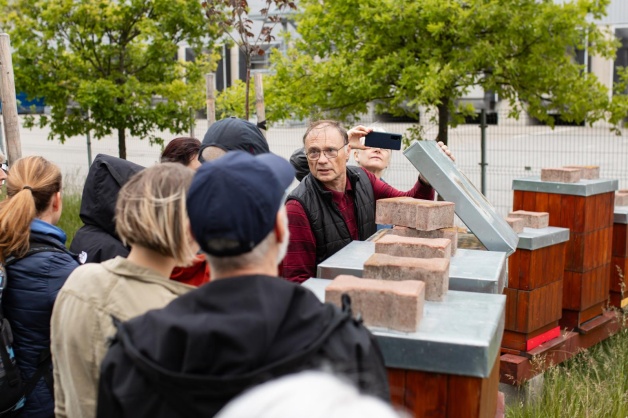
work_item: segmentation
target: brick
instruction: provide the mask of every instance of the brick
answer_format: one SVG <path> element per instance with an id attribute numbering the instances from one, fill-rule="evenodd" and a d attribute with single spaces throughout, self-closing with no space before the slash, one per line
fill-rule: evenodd
<path id="1" fill-rule="evenodd" d="M 541 180 L 551 182 L 575 183 L 580 182 L 582 170 L 575 168 L 541 168 Z"/>
<path id="2" fill-rule="evenodd" d="M 375 252 L 400 257 L 429 258 L 445 258 L 449 259 L 451 255 L 451 242 L 449 239 L 439 238 L 433 239 L 408 237 L 392 235 L 387 234 L 375 242 Z"/>
<path id="3" fill-rule="evenodd" d="M 426 289 L 426 300 L 433 301 L 442 301 L 446 295 L 449 283 L 449 260 L 444 258 L 420 259 L 421 258 L 398 257 L 376 253 L 364 262 L 363 277 L 373 279 L 398 281 L 407 280 L 419 280 L 425 283 Z"/>
<path id="4" fill-rule="evenodd" d="M 588 179 L 586 180 L 599 179 L 600 177 L 600 167 L 593 165 L 569 165 L 562 168 L 581 169 L 581 179 Z"/>
<path id="5" fill-rule="evenodd" d="M 536 212 L 519 210 L 510 213 L 508 217 L 513 218 L 520 218 L 524 220 L 524 227 L 535 228 L 535 229 L 544 228 L 548 227 L 549 223 L 549 212 Z"/>
<path id="6" fill-rule="evenodd" d="M 423 231 L 412 228 L 401 226 L 395 226 L 391 229 L 386 230 L 388 235 L 395 235 L 416 238 L 427 238 L 431 239 L 438 238 L 443 238 L 451 240 L 451 256 L 455 255 L 457 249 L 458 237 L 458 228 L 454 227 L 437 229 L 432 231 Z"/>
<path id="7" fill-rule="evenodd" d="M 628 190 L 620 190 L 615 193 L 615 201 L 614 206 L 628 206 Z"/>
<path id="8" fill-rule="evenodd" d="M 517 217 L 507 217 L 505 220 L 517 234 L 523 231 L 524 225 L 525 225 L 525 221 L 523 218 Z"/>
<path id="9" fill-rule="evenodd" d="M 351 304 L 354 315 L 360 314 L 367 326 L 380 327 L 406 332 L 415 332 L 422 318 L 425 298 L 425 283 L 418 281 L 399 281 L 395 282 L 365 279 L 347 275 L 340 275 L 335 278 L 325 291 L 325 301 L 341 307 L 341 298 L 343 294 L 348 294 L 351 299 Z"/>
<path id="10" fill-rule="evenodd" d="M 419 230 L 428 231 L 444 228 L 454 227 L 454 203 L 450 202 L 432 201 L 416 199 L 408 197 L 396 197 L 398 198 L 381 199 L 376 201 L 376 223 L 381 224 L 389 224 L 414 228 Z"/>

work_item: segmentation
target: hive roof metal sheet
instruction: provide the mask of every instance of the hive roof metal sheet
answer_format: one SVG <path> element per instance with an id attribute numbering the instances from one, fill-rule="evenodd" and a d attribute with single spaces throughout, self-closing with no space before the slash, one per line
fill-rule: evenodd
<path id="1" fill-rule="evenodd" d="M 496 211 L 488 200 L 456 166 L 452 160 L 443 152 L 435 141 L 417 141 L 404 151 L 404 155 L 414 166 L 431 184 L 442 197 L 447 201 L 455 203 L 455 211 L 458 216 L 477 237 L 489 251 L 502 251 L 510 255 L 517 249 L 518 236 L 503 218 Z"/>

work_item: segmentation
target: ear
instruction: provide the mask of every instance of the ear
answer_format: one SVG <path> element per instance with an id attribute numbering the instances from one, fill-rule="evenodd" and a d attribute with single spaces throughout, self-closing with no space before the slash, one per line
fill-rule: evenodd
<path id="1" fill-rule="evenodd" d="M 60 210 L 62 203 L 62 202 L 61 191 L 57 192 L 52 196 L 52 208 L 54 212 L 58 212 Z"/>
<path id="2" fill-rule="evenodd" d="M 287 224 L 284 220 L 284 216 L 288 216 L 285 213 L 285 209 L 278 211 L 276 218 L 274 230 L 275 236 L 277 243 L 283 243 L 286 239 L 288 237 Z"/>
<path id="3" fill-rule="evenodd" d="M 347 153 L 346 160 L 348 163 L 349 159 L 351 152 L 351 147 L 348 143 L 346 146 L 347 146 Z"/>

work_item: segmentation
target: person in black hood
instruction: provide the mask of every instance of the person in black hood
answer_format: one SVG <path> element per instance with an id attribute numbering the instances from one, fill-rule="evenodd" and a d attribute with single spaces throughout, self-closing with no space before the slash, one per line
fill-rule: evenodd
<path id="1" fill-rule="evenodd" d="M 90 167 L 83 191 L 80 213 L 80 217 L 84 224 L 76 233 L 70 247 L 70 251 L 80 253 L 84 251 L 87 255 L 86 262 L 102 262 L 119 256 L 126 257 L 129 253 L 129 248 L 122 244 L 115 231 L 115 223 L 114 219 L 116 202 L 118 194 L 123 185 L 135 174 L 145 168 L 126 160 L 103 154 L 98 154 Z"/>
<path id="2" fill-rule="evenodd" d="M 237 150 L 244 151 L 252 155 L 257 155 L 271 152 L 266 139 L 258 127 L 254 124 L 239 118 L 229 117 L 216 122 L 209 127 L 203 139 L 199 153 L 199 160 L 201 163 L 213 160 L 223 155 L 229 151 L 233 151 Z"/>
<path id="3" fill-rule="evenodd" d="M 187 199 L 187 208 L 193 234 L 207 257 L 212 271 L 212 281 L 176 299 L 163 309 L 151 311 L 118 326 L 117 334 L 101 366 L 97 412 L 99 418 L 212 417 L 232 399 L 247 389 L 274 378 L 305 370 L 322 369 L 345 375 L 360 390 L 389 402 L 389 392 L 383 358 L 374 337 L 362 324 L 351 317 L 350 310 L 323 303 L 307 288 L 285 281 L 278 277 L 278 264 L 285 254 L 288 240 L 287 218 L 283 202 L 295 172 L 287 161 L 273 154 L 254 156 L 237 151 L 230 152 L 210 164 L 203 164 L 194 177 Z"/>

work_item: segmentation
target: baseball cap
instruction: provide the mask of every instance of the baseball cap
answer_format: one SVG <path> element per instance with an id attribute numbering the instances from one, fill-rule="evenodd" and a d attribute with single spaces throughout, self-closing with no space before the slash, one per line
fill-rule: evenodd
<path id="1" fill-rule="evenodd" d="M 253 155 L 257 155 L 270 152 L 268 144 L 265 138 L 258 127 L 254 124 L 239 118 L 231 117 L 216 122 L 209 127 L 203 139 L 199 153 L 199 161 L 204 162 L 202 155 L 202 151 L 208 147 L 217 147 L 227 152 L 235 150 L 239 150 L 247 152 Z"/>
<path id="2" fill-rule="evenodd" d="M 277 214 L 295 174 L 294 170 L 288 161 L 272 153 L 268 153 L 256 156 L 240 151 L 230 151 L 220 158 L 210 162 L 203 163 L 194 176 L 187 198 L 187 209 L 193 234 L 204 253 L 216 256 L 235 256 L 249 252 L 261 242 L 274 228 Z"/>

